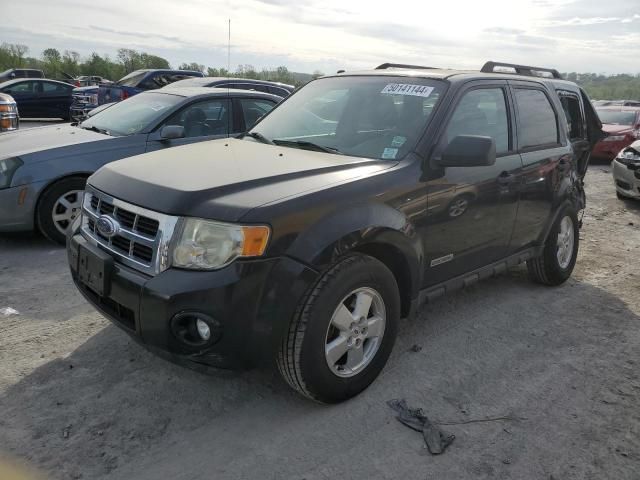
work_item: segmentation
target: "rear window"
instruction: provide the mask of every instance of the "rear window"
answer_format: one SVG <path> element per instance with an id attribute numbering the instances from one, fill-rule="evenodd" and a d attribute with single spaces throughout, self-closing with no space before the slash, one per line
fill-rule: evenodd
<path id="1" fill-rule="evenodd" d="M 117 84 L 124 86 L 128 86 L 133 87 L 137 86 L 140 81 L 148 74 L 148 72 L 142 71 L 135 71 L 124 77 L 119 80 Z"/>
<path id="2" fill-rule="evenodd" d="M 637 113 L 633 111 L 619 111 L 611 110 L 597 109 L 598 116 L 603 124 L 618 125 L 631 126 L 636 123 L 636 119 Z"/>
<path id="3" fill-rule="evenodd" d="M 558 143 L 558 127 L 555 112 L 544 92 L 540 90 L 530 89 L 516 89 L 515 92 L 516 103 L 518 108 L 518 140 L 520 149 L 524 149 L 553 144 Z"/>

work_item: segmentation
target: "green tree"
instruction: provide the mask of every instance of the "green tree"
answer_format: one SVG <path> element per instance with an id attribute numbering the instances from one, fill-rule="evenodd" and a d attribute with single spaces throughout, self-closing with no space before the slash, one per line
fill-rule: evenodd
<path id="1" fill-rule="evenodd" d="M 206 69 L 204 65 L 196 63 L 197 62 L 193 62 L 189 63 L 183 63 L 177 68 L 180 70 L 184 70 L 199 71 L 203 73 L 205 73 Z"/>

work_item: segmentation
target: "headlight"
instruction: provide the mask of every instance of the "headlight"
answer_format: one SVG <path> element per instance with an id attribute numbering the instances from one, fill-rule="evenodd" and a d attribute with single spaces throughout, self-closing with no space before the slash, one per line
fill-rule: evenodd
<path id="1" fill-rule="evenodd" d="M 23 165 L 23 162 L 18 158 L 8 158 L 4 159 L 0 159 L 0 189 L 8 188 L 10 185 L 14 174 L 19 167 Z"/>
<path id="2" fill-rule="evenodd" d="M 620 162 L 625 164 L 635 162 L 640 162 L 640 153 L 631 148 L 624 149 L 618 154 L 617 158 Z"/>
<path id="3" fill-rule="evenodd" d="M 270 234 L 270 228 L 266 226 L 244 226 L 228 224 L 193 218 L 185 218 L 183 224 L 179 238 L 173 249 L 173 266 L 191 269 L 210 270 L 222 268 L 238 258 L 261 256 L 265 251 Z"/>
<path id="4" fill-rule="evenodd" d="M 615 135 L 613 136 L 609 136 L 605 137 L 603 141 L 609 142 L 610 141 L 621 141 L 625 139 L 625 135 Z"/>

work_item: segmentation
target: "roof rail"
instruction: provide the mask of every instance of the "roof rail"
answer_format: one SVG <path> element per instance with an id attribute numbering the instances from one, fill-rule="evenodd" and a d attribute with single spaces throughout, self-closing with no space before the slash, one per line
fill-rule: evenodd
<path id="1" fill-rule="evenodd" d="M 495 72 L 495 67 L 513 68 L 516 74 L 527 76 L 541 77 L 545 77 L 541 75 L 537 75 L 535 72 L 545 72 L 551 74 L 552 78 L 558 79 L 562 79 L 562 77 L 558 71 L 559 70 L 540 67 L 512 64 L 500 62 L 488 61 L 481 67 L 481 72 L 486 73 L 510 73 L 508 72 Z"/>
<path id="2" fill-rule="evenodd" d="M 397 68 L 412 69 L 435 69 L 436 67 L 421 66 L 413 65 L 402 64 L 388 63 L 384 63 L 376 67 L 376 70 L 381 69 Z"/>

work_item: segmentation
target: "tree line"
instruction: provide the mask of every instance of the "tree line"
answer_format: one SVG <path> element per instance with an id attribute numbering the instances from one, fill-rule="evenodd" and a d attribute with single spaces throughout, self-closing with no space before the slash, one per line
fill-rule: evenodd
<path id="1" fill-rule="evenodd" d="M 96 75 L 115 81 L 137 69 L 146 68 L 172 68 L 167 60 L 159 56 L 126 48 L 118 49 L 115 57 L 111 58 L 108 54 L 102 55 L 94 52 L 83 58 L 78 52 L 70 50 L 59 51 L 55 48 L 47 48 L 37 57 L 29 56 L 30 49 L 26 45 L 3 42 L 0 46 L 0 71 L 12 68 L 35 68 L 43 70 L 48 78 L 64 79 L 64 73 L 75 77 L 81 75 Z M 562 75 L 567 79 L 576 82 L 584 88 L 592 99 L 606 100 L 621 99 L 629 99 L 640 100 L 640 74 L 621 74 L 606 76 L 601 74 L 569 72 Z M 207 76 L 237 77 L 276 81 L 298 86 L 323 74 L 318 71 L 308 74 L 299 74 L 289 71 L 286 66 L 269 69 L 265 68 L 258 70 L 251 65 L 245 64 L 239 65 L 234 72 L 223 68 L 207 67 L 201 63 L 181 63 L 177 68 L 183 70 L 195 70 L 203 72 Z"/>
<path id="2" fill-rule="evenodd" d="M 30 50 L 28 46 L 3 42 L 0 46 L 0 72 L 12 68 L 34 68 L 42 70 L 47 78 L 65 80 L 65 74 L 75 77 L 82 75 L 96 75 L 115 81 L 136 70 L 145 68 L 158 69 L 167 69 L 172 68 L 167 60 L 159 56 L 126 48 L 118 49 L 115 57 L 111 58 L 108 54 L 102 55 L 95 52 L 86 57 L 82 57 L 78 52 L 70 50 L 59 51 L 55 48 L 48 48 L 41 52 L 39 57 L 29 56 Z M 176 69 L 183 70 L 194 70 L 202 72 L 207 76 L 239 77 L 275 81 L 299 86 L 313 77 L 322 76 L 321 72 L 317 71 L 312 75 L 304 75 L 292 73 L 285 66 L 269 69 L 265 68 L 258 70 L 251 65 L 239 65 L 235 71 L 229 71 L 224 68 L 213 68 L 194 62 L 180 64 Z"/>

